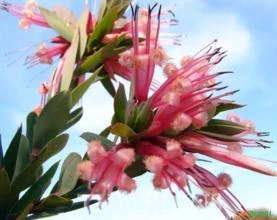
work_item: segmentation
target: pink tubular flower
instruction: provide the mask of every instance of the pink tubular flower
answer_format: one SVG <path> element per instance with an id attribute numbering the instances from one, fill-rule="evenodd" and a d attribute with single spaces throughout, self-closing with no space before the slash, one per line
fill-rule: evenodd
<path id="1" fill-rule="evenodd" d="M 79 164 L 77 169 L 82 179 L 88 182 L 91 189 L 91 195 L 98 194 L 101 198 L 101 203 L 105 201 L 113 190 L 115 186 L 121 191 L 128 193 L 132 191 L 136 188 L 136 184 L 134 180 L 127 176 L 124 172 L 124 170 L 133 163 L 135 154 L 134 149 L 130 148 L 126 148 L 118 145 L 111 150 L 106 152 L 102 145 L 99 141 L 94 141 L 89 144 L 88 155 L 90 161 L 85 161 Z"/>
<path id="2" fill-rule="evenodd" d="M 25 6 L 23 7 L 15 5 L 13 5 L 4 1 L 0 1 L 0 8 L 17 17 L 20 18 L 19 22 L 19 26 L 23 29 L 27 29 L 28 28 L 33 24 L 44 27 L 49 27 L 48 23 L 45 20 L 40 13 L 37 12 L 38 7 L 39 7 L 38 3 L 34 0 L 27 0 Z"/>

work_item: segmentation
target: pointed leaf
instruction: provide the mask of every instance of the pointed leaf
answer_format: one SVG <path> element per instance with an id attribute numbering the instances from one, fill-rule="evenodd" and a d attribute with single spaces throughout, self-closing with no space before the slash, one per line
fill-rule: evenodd
<path id="1" fill-rule="evenodd" d="M 12 209 L 12 213 L 16 215 L 20 214 L 30 203 L 34 203 L 40 200 L 40 199 L 50 184 L 53 177 L 58 167 L 59 163 L 59 161 L 52 166 L 51 167 L 45 174 L 41 176 L 21 198 L 15 205 L 16 206 Z"/>
<path id="2" fill-rule="evenodd" d="M 83 56 L 85 52 L 88 38 L 87 30 L 87 26 L 89 17 L 89 11 L 87 7 L 85 7 L 80 17 L 78 24 L 80 34 L 79 47 L 79 58 L 81 59 Z"/>
<path id="3" fill-rule="evenodd" d="M 70 48 L 69 48 L 64 56 L 65 56 L 65 58 L 61 75 L 62 75 L 61 86 L 61 91 L 65 91 L 69 90 L 70 86 L 72 82 L 73 75 L 75 67 L 76 60 L 79 47 L 79 43 L 80 37 L 79 30 L 80 29 L 76 28 L 72 42 Z"/>
<path id="4" fill-rule="evenodd" d="M 101 20 L 105 13 L 107 4 L 107 0 L 102 0 L 101 3 L 100 8 L 99 6 L 98 16 L 98 20 Z"/>
<path id="5" fill-rule="evenodd" d="M 82 138 L 89 143 L 92 141 L 100 141 L 106 150 L 107 150 L 111 149 L 114 145 L 114 143 L 108 139 L 102 136 L 89 132 L 87 132 L 83 133 L 80 137 Z"/>
<path id="6" fill-rule="evenodd" d="M 143 162 L 142 159 L 137 159 L 136 161 L 129 166 L 127 168 L 125 171 L 126 174 L 131 177 L 135 177 L 140 176 L 147 172 L 147 171 Z"/>
<path id="7" fill-rule="evenodd" d="M 2 140 L 1 133 L 0 136 L 0 168 L 2 168 L 3 164 L 3 153 Z"/>
<path id="8" fill-rule="evenodd" d="M 31 185 L 36 181 L 38 173 L 40 172 L 41 167 L 44 162 L 61 151 L 65 146 L 68 140 L 68 134 L 64 134 L 57 137 L 52 140 L 43 148 L 39 154 L 13 181 L 11 186 L 13 194 L 17 195 L 22 191 Z"/>
<path id="9" fill-rule="evenodd" d="M 81 107 L 75 110 L 70 114 L 69 119 L 66 125 L 65 126 L 64 130 L 65 130 L 73 126 L 74 125 L 82 118 L 83 114 L 83 108 Z"/>
<path id="10" fill-rule="evenodd" d="M 113 29 L 114 23 L 117 19 L 119 14 L 118 9 L 118 7 L 116 6 L 107 12 L 104 16 L 97 24 L 94 31 L 93 32 L 88 41 L 88 48 L 92 48 L 96 46 L 97 44 L 101 43 L 102 38 Z"/>
<path id="11" fill-rule="evenodd" d="M 229 121 L 217 119 L 213 119 L 209 121 L 209 123 L 204 127 L 200 129 L 203 131 L 212 132 L 214 133 L 226 135 L 230 135 L 231 136 L 239 134 L 246 131 L 247 129 L 247 128 L 239 124 Z"/>
<path id="12" fill-rule="evenodd" d="M 62 197 L 57 195 L 50 195 L 50 196 L 43 200 L 40 205 L 41 206 L 46 210 L 52 208 L 63 207 L 67 207 L 72 205 L 72 200 L 67 198 Z"/>
<path id="13" fill-rule="evenodd" d="M 119 87 L 114 98 L 114 108 L 115 114 L 118 120 L 118 122 L 120 122 L 124 123 L 125 121 L 125 112 L 127 104 L 127 99 L 124 87 L 124 85 L 120 83 Z"/>
<path id="14" fill-rule="evenodd" d="M 224 103 L 220 104 L 219 106 L 217 106 L 215 115 L 216 115 L 222 112 L 235 109 L 241 108 L 245 106 L 246 105 L 241 105 L 234 103 Z"/>
<path id="15" fill-rule="evenodd" d="M 109 78 L 107 78 L 107 77 L 103 79 L 102 78 L 101 83 L 111 96 L 114 97 L 116 93 L 116 91 L 112 82 Z"/>
<path id="16" fill-rule="evenodd" d="M 117 38 L 117 39 L 110 43 L 106 45 L 97 51 L 93 54 L 87 57 L 83 63 L 77 68 L 76 73 L 77 75 L 81 75 L 81 74 L 93 71 L 99 67 L 103 62 L 105 60 L 110 57 L 114 56 L 128 49 L 128 47 L 123 47 L 120 49 L 116 49 L 119 44 L 124 40 L 124 36 L 126 35 L 122 35 Z"/>
<path id="17" fill-rule="evenodd" d="M 50 26 L 60 35 L 69 42 L 71 42 L 73 38 L 73 30 L 68 26 L 66 24 L 56 13 L 49 11 L 49 10 L 42 7 L 39 7 L 40 11 L 42 15 Z"/>
<path id="18" fill-rule="evenodd" d="M 14 172 L 16 164 L 17 157 L 19 149 L 20 142 L 22 131 L 22 126 L 20 126 L 17 131 L 10 144 L 5 155 L 3 160 L 3 164 L 8 174 L 10 179 L 12 179 Z"/>
<path id="19" fill-rule="evenodd" d="M 12 201 L 12 195 L 10 185 L 10 180 L 8 174 L 4 168 L 0 168 L 0 219 L 5 219 L 5 217 L 10 206 Z"/>
<path id="20" fill-rule="evenodd" d="M 33 142 L 32 144 L 33 139 L 34 127 L 37 121 L 38 115 L 37 117 L 36 113 L 32 112 L 27 116 L 26 124 L 27 128 L 26 129 L 26 135 L 28 139 L 30 144 L 30 149 L 33 145 Z"/>
<path id="21" fill-rule="evenodd" d="M 128 126 L 122 123 L 117 123 L 114 125 L 113 126 L 111 130 L 111 134 L 112 133 L 115 135 L 119 136 L 123 138 L 130 139 L 135 137 L 136 135 L 136 133 Z"/>
<path id="22" fill-rule="evenodd" d="M 79 154 L 75 153 L 71 153 L 66 159 L 63 164 L 60 177 L 59 180 L 58 186 L 55 193 L 61 196 L 73 190 L 75 187 L 79 177 L 79 175 L 77 172 L 77 166 L 82 160 L 81 156 Z"/>
<path id="23" fill-rule="evenodd" d="M 25 169 L 31 158 L 31 152 L 28 139 L 24 136 L 22 135 L 20 140 L 19 149 L 17 157 L 15 169 L 14 173 L 13 178 L 14 179 Z"/>
<path id="24" fill-rule="evenodd" d="M 101 67 L 95 71 L 88 79 L 76 87 L 72 92 L 72 100 L 71 105 L 72 107 L 76 105 L 78 101 L 82 98 L 92 84 L 96 82 L 99 78 L 98 79 L 98 75 L 103 69 L 103 67 Z"/>
<path id="25" fill-rule="evenodd" d="M 44 108 L 38 119 L 34 129 L 34 134 L 33 141 L 34 147 L 40 149 L 50 140 L 56 136 L 61 132 L 62 132 L 64 128 L 67 123 L 70 116 L 71 98 L 69 93 L 65 92 L 61 92 L 51 99 Z"/>

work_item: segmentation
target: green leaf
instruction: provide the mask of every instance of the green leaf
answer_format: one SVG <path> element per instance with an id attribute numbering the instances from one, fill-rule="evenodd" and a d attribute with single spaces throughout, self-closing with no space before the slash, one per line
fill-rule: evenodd
<path id="1" fill-rule="evenodd" d="M 116 123 L 111 129 L 111 133 L 113 133 L 115 135 L 119 136 L 123 138 L 130 139 L 134 138 L 136 135 L 136 134 L 130 127 L 125 124 L 121 123 Z"/>
<path id="2" fill-rule="evenodd" d="M 65 129 L 64 128 L 67 123 L 70 116 L 71 98 L 70 94 L 67 92 L 61 92 L 51 99 L 44 108 L 40 115 L 34 128 L 34 132 L 33 143 L 35 148 L 41 149 L 48 141 L 52 139 Z"/>
<path id="3" fill-rule="evenodd" d="M 245 107 L 245 105 L 241 105 L 234 103 L 224 103 L 220 104 L 219 106 L 217 106 L 215 115 L 216 115 L 222 112 L 226 111 L 240 108 Z"/>
<path id="4" fill-rule="evenodd" d="M 75 67 L 76 60 L 77 58 L 77 54 L 79 49 L 79 45 L 80 37 L 79 30 L 80 29 L 76 28 L 72 42 L 70 47 L 67 51 L 64 57 L 65 57 L 61 75 L 62 75 L 61 84 L 61 91 L 66 91 L 69 89 L 72 82 L 73 75 Z"/>
<path id="5" fill-rule="evenodd" d="M 130 5 L 130 1 L 128 0 L 114 0 L 112 1 L 108 1 L 107 6 L 107 10 L 109 10 L 114 7 L 117 6 L 118 6 L 119 17 L 123 15 L 126 10 L 129 6 Z"/>
<path id="6" fill-rule="evenodd" d="M 49 11 L 49 10 L 42 7 L 39 7 L 41 13 L 44 18 L 49 25 L 60 35 L 69 42 L 71 42 L 73 39 L 73 31 L 56 13 Z"/>
<path id="7" fill-rule="evenodd" d="M 92 84 L 96 82 L 99 78 L 98 75 L 103 69 L 103 67 L 101 67 L 97 69 L 94 74 L 93 74 L 85 81 L 76 87 L 72 92 L 72 98 L 71 105 L 72 107 L 76 105 L 78 101 L 82 98 Z"/>
<path id="8" fill-rule="evenodd" d="M 240 139 L 234 136 L 227 135 L 215 133 L 214 132 L 210 132 L 201 130 L 196 130 L 196 132 L 207 136 L 210 137 L 220 140 L 230 142 L 236 142 L 240 141 Z"/>
<path id="9" fill-rule="evenodd" d="M 34 205 L 33 203 L 29 203 L 20 214 L 16 219 L 17 220 L 25 220 L 27 216 L 28 216 Z"/>
<path id="10" fill-rule="evenodd" d="M 16 215 L 20 214 L 30 203 L 34 203 L 40 200 L 40 199 L 50 184 L 53 177 L 58 167 L 59 163 L 60 162 L 57 162 L 43 175 L 33 184 L 15 205 L 11 212 L 15 215 Z"/>
<path id="11" fill-rule="evenodd" d="M 127 104 L 127 99 L 124 87 L 124 85 L 120 83 L 119 87 L 114 98 L 114 108 L 115 114 L 118 120 L 118 122 L 125 122 L 125 112 Z"/>
<path id="12" fill-rule="evenodd" d="M 82 138 L 89 143 L 93 141 L 100 141 L 106 150 L 107 150 L 111 149 L 114 145 L 114 143 L 108 139 L 102 136 L 89 132 L 87 132 L 83 133 L 80 137 Z"/>
<path id="13" fill-rule="evenodd" d="M 125 35 L 122 35 L 117 38 L 117 39 L 110 43 L 106 45 L 97 51 L 93 54 L 87 57 L 83 63 L 76 69 L 76 74 L 79 75 L 96 70 L 103 62 L 105 60 L 110 57 L 114 56 L 126 50 L 129 47 L 123 47 L 120 49 L 116 49 L 119 44 L 124 40 Z"/>
<path id="14" fill-rule="evenodd" d="M 10 185 L 10 180 L 8 174 L 4 168 L 1 168 L 0 171 L 0 219 L 5 219 L 5 217 L 8 211 L 12 201 L 12 195 Z"/>
<path id="15" fill-rule="evenodd" d="M 2 140 L 1 133 L 0 136 L 0 168 L 2 168 L 3 164 L 3 153 Z"/>
<path id="16" fill-rule="evenodd" d="M 104 36 L 108 33 L 112 31 L 114 24 L 118 17 L 119 16 L 118 7 L 114 7 L 110 10 L 104 16 L 97 24 L 94 31 L 93 32 L 88 41 L 88 46 L 89 50 L 99 44 Z"/>
<path id="17" fill-rule="evenodd" d="M 17 177 L 13 180 L 11 185 L 12 191 L 14 195 L 17 195 L 35 182 L 37 178 L 37 176 L 40 170 L 43 163 L 47 160 L 61 151 L 65 146 L 67 142 L 69 137 L 68 134 L 63 134 L 53 139 L 43 148 L 39 154 Z"/>
<path id="18" fill-rule="evenodd" d="M 114 97 L 116 95 L 116 91 L 112 82 L 108 77 L 107 77 L 103 79 L 102 78 L 101 83 L 111 96 Z"/>
<path id="19" fill-rule="evenodd" d="M 107 4 L 107 0 L 102 0 L 101 3 L 100 8 L 99 6 L 98 16 L 98 20 L 101 20 L 105 13 Z"/>
<path id="20" fill-rule="evenodd" d="M 138 112 L 134 122 L 131 127 L 132 127 L 134 131 L 138 132 L 142 131 L 146 129 L 150 126 L 152 122 L 154 117 L 154 113 L 153 112 L 149 101 L 145 103 L 141 103 L 138 108 Z"/>
<path id="21" fill-rule="evenodd" d="M 217 119 L 213 119 L 204 127 L 200 129 L 203 131 L 212 132 L 214 133 L 226 135 L 230 135 L 231 136 L 239 134 L 247 130 L 247 128 L 239 124 L 229 121 Z"/>
<path id="22" fill-rule="evenodd" d="M 137 159 L 136 161 L 129 166 L 127 168 L 125 171 L 126 174 L 131 177 L 135 177 L 140 176 L 147 172 L 147 169 L 146 171 L 145 166 L 142 160 L 143 159 Z"/>
<path id="23" fill-rule="evenodd" d="M 77 172 L 77 166 L 82 160 L 81 156 L 79 154 L 75 153 L 71 153 L 66 159 L 63 164 L 60 176 L 59 181 L 55 194 L 57 194 L 61 196 L 73 190 L 75 187 L 79 177 L 79 175 Z"/>
<path id="24" fill-rule="evenodd" d="M 83 108 L 81 107 L 75 110 L 70 114 L 69 119 L 66 125 L 65 126 L 64 130 L 65 130 L 71 127 L 75 124 L 82 118 L 83 114 Z"/>
<path id="25" fill-rule="evenodd" d="M 41 202 L 40 206 L 42 206 L 45 210 L 53 208 L 62 207 L 70 207 L 72 204 L 72 200 L 67 198 L 62 197 L 57 195 L 50 195 L 50 196 L 46 198 Z"/>
<path id="26" fill-rule="evenodd" d="M 7 150 L 3 160 L 3 165 L 5 168 L 8 174 L 10 179 L 12 179 L 14 174 L 15 167 L 19 149 L 21 136 L 22 132 L 22 124 L 18 129 L 11 142 L 8 149 Z"/>
<path id="27" fill-rule="evenodd" d="M 28 139 L 30 144 L 30 149 L 33 145 L 33 142 L 32 144 L 33 139 L 34 127 L 37 121 L 38 115 L 37 117 L 36 113 L 32 112 L 27 116 L 26 124 L 27 128 L 26 129 L 26 135 Z"/>
<path id="28" fill-rule="evenodd" d="M 28 139 L 24 136 L 22 135 L 20 140 L 19 149 L 17 157 L 15 169 L 14 173 L 13 178 L 14 179 L 25 169 L 31 158 L 31 152 Z"/>
<path id="29" fill-rule="evenodd" d="M 85 52 L 88 38 L 87 32 L 87 28 L 89 15 L 89 11 L 87 7 L 85 7 L 80 17 L 78 24 L 80 36 L 79 45 L 79 58 L 81 59 L 83 56 Z"/>

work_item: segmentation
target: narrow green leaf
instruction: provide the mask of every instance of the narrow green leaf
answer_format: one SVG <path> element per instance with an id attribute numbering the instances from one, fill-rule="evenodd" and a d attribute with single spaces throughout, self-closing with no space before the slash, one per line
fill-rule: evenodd
<path id="1" fill-rule="evenodd" d="M 104 16 L 97 24 L 94 31 L 90 37 L 88 41 L 88 48 L 92 48 L 101 43 L 102 38 L 113 29 L 114 23 L 117 19 L 119 14 L 117 5 L 116 7 L 114 7 L 105 14 Z"/>
<path id="2" fill-rule="evenodd" d="M 37 122 L 34 128 L 33 144 L 35 148 L 41 149 L 48 141 L 52 139 L 56 136 L 61 132 L 62 132 L 64 128 L 67 123 L 70 116 L 71 98 L 70 94 L 67 92 L 63 92 L 59 93 L 49 101 L 38 118 Z"/>
<path id="3" fill-rule="evenodd" d="M 58 167 L 59 163 L 60 162 L 57 162 L 43 175 L 33 184 L 15 205 L 11 212 L 15 215 L 21 214 L 20 213 L 31 203 L 33 203 L 39 201 L 42 196 L 50 184 L 53 177 Z"/>
<path id="4" fill-rule="evenodd" d="M 72 42 L 70 47 L 66 53 L 62 71 L 61 76 L 62 74 L 61 85 L 61 91 L 66 91 L 69 89 L 72 82 L 73 75 L 75 67 L 76 60 L 77 58 L 77 54 L 79 49 L 79 45 L 80 37 L 79 28 L 76 28 Z"/>
<path id="5" fill-rule="evenodd" d="M 103 67 L 100 67 L 85 81 L 76 87 L 72 92 L 72 100 L 71 105 L 72 107 L 76 105 L 78 101 L 82 98 L 92 84 L 96 82 L 99 78 L 98 79 L 98 75 L 103 69 Z"/>
<path id="6" fill-rule="evenodd" d="M 136 118 L 135 116 L 135 120 L 133 123 L 131 127 L 132 127 L 134 131 L 139 132 L 140 132 L 146 129 L 150 126 L 152 122 L 154 117 L 154 113 L 153 112 L 149 101 L 145 103 L 142 103 L 138 108 L 138 112 Z"/>
<path id="7" fill-rule="evenodd" d="M 98 16 L 98 20 L 101 20 L 103 17 L 105 13 L 107 4 L 107 0 L 102 0 L 101 3 L 100 8 L 99 6 Z"/>
<path id="8" fill-rule="evenodd" d="M 50 195 L 50 196 L 46 198 L 41 202 L 40 206 L 44 208 L 41 208 L 46 210 L 51 208 L 64 207 L 70 207 L 72 204 L 72 200 L 67 198 L 62 197 L 57 195 Z"/>
<path id="9" fill-rule="evenodd" d="M 20 142 L 22 131 L 22 124 L 18 129 L 11 142 L 7 150 L 3 160 L 3 164 L 8 174 L 10 179 L 14 178 L 13 177 L 14 172 L 16 164 L 17 157 L 19 149 Z"/>
<path id="10" fill-rule="evenodd" d="M 33 142 L 32 144 L 33 139 L 34 127 L 37 121 L 38 115 L 37 117 L 36 113 L 32 112 L 27 116 L 26 124 L 27 128 L 26 129 L 26 135 L 28 139 L 30 144 L 30 149 L 33 145 Z"/>
<path id="11" fill-rule="evenodd" d="M 20 214 L 16 219 L 17 220 L 25 220 L 28 215 L 32 209 L 34 205 L 34 203 L 29 203 Z"/>
<path id="12" fill-rule="evenodd" d="M 114 56 L 126 50 L 129 47 L 124 47 L 120 50 L 116 50 L 116 48 L 124 39 L 125 35 L 122 35 L 117 38 L 117 39 L 110 43 L 106 45 L 97 51 L 93 54 L 87 57 L 83 63 L 76 69 L 76 74 L 79 75 L 83 74 L 84 73 L 95 71 L 103 62 L 105 60 L 110 57 Z"/>
<path id="13" fill-rule="evenodd" d="M 53 139 L 43 148 L 39 154 L 22 172 L 13 180 L 11 185 L 12 191 L 14 195 L 17 195 L 35 182 L 37 178 L 37 176 L 41 169 L 42 164 L 47 160 L 61 151 L 65 146 L 67 142 L 69 137 L 68 134 L 63 134 Z"/>
<path id="14" fill-rule="evenodd" d="M 113 133 L 115 135 L 119 136 L 123 138 L 130 139 L 135 137 L 136 135 L 136 133 L 131 129 L 133 128 L 131 128 L 125 124 L 121 123 L 116 123 L 111 129 L 111 133 Z"/>
<path id="15" fill-rule="evenodd" d="M 239 134 L 246 131 L 247 129 L 247 128 L 239 124 L 229 121 L 217 119 L 213 119 L 204 127 L 200 129 L 203 131 L 212 132 L 214 133 L 226 135 L 230 135 L 230 136 Z"/>
<path id="16" fill-rule="evenodd" d="M 83 108 L 81 107 L 75 110 L 70 114 L 69 119 L 66 125 L 65 126 L 64 130 L 66 130 L 74 125 L 82 118 L 83 114 Z"/>
<path id="17" fill-rule="evenodd" d="M 114 98 L 114 109 L 116 116 L 118 120 L 118 122 L 120 122 L 124 123 L 125 121 L 125 114 L 127 103 L 127 99 L 124 87 L 124 85 L 120 83 L 118 89 Z"/>
<path id="18" fill-rule="evenodd" d="M 102 136 L 89 132 L 87 132 L 83 133 L 80 137 L 82 138 L 89 143 L 92 141 L 100 141 L 106 150 L 107 150 L 111 149 L 114 145 L 114 143 L 108 139 Z"/>
<path id="19" fill-rule="evenodd" d="M 1 133 L 0 136 L 0 168 L 2 168 L 3 164 L 3 153 L 2 140 Z"/>
<path id="20" fill-rule="evenodd" d="M 245 105 L 241 105 L 234 103 L 224 103 L 220 104 L 219 106 L 217 106 L 215 115 L 216 115 L 222 112 L 226 111 L 240 108 L 245 107 Z"/>
<path id="21" fill-rule="evenodd" d="M 42 7 L 39 7 L 41 13 L 44 18 L 51 27 L 60 35 L 69 42 L 71 42 L 73 39 L 73 31 L 56 13 L 49 11 L 49 10 Z"/>
<path id="22" fill-rule="evenodd" d="M 82 160 L 81 156 L 79 154 L 75 153 L 71 153 L 66 159 L 63 164 L 60 177 L 59 180 L 58 186 L 55 193 L 61 196 L 73 190 L 75 187 L 79 177 L 79 175 L 77 172 L 77 166 Z"/>
<path id="23" fill-rule="evenodd" d="M 24 136 L 22 135 L 20 140 L 19 149 L 17 157 L 15 169 L 14 173 L 13 178 L 14 179 L 25 169 L 31 158 L 31 150 L 30 148 L 28 139 Z"/>
<path id="24" fill-rule="evenodd" d="M 4 168 L 0 168 L 0 219 L 5 219 L 5 217 L 10 206 L 12 201 L 12 195 L 10 185 L 10 180 L 8 174 Z"/>
<path id="25" fill-rule="evenodd" d="M 240 139 L 234 136 L 227 135 L 215 133 L 213 132 L 204 131 L 200 130 L 198 130 L 195 132 L 202 134 L 216 139 L 225 141 L 230 142 L 235 142 L 240 141 Z"/>
<path id="26" fill-rule="evenodd" d="M 147 171 L 143 162 L 142 159 L 137 159 L 136 161 L 129 166 L 127 168 L 125 171 L 126 174 L 131 177 L 135 177 L 140 176 L 147 172 Z"/>
<path id="27" fill-rule="evenodd" d="M 78 24 L 80 34 L 79 47 L 79 58 L 81 59 L 83 56 L 85 52 L 88 39 L 87 28 L 89 15 L 89 11 L 87 7 L 85 7 L 80 17 Z"/>
<path id="28" fill-rule="evenodd" d="M 103 79 L 102 78 L 101 83 L 111 96 L 114 97 L 116 95 L 116 91 L 112 82 L 108 77 L 107 77 Z"/>
<path id="29" fill-rule="evenodd" d="M 115 0 L 111 1 L 108 1 L 107 6 L 107 10 L 109 10 L 114 7 L 117 6 L 118 6 L 118 16 L 120 17 L 124 14 L 126 10 L 129 6 L 130 5 L 130 1 L 128 0 Z"/>

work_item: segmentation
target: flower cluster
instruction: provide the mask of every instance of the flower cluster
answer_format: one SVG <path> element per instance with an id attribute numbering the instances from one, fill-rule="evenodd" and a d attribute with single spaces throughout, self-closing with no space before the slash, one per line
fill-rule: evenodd
<path id="1" fill-rule="evenodd" d="M 69 9 L 57 7 L 50 11 L 43 8 L 34 0 L 27 0 L 24 8 L 1 1 L 0 8 L 19 18 L 19 25 L 23 30 L 35 25 L 52 29 L 59 34 L 45 43 L 41 43 L 33 55 L 27 57 L 26 62 L 30 67 L 40 64 L 52 65 L 57 59 L 58 65 L 48 81 L 40 86 L 41 103 L 33 111 L 39 116 L 49 100 L 61 91 L 68 91 L 68 101 L 62 100 L 71 107 L 66 108 L 66 117 L 61 120 L 62 125 L 57 124 L 52 134 L 42 136 L 50 137 L 64 131 L 81 118 L 81 109 L 70 112 L 92 83 L 100 81 L 114 98 L 114 114 L 111 124 L 103 133 L 106 137 L 98 136 L 99 140 L 91 140 L 84 160 L 77 165 L 77 173 L 87 186 L 91 195 L 88 200 L 88 206 L 92 196 L 99 195 L 101 199 L 100 206 L 115 189 L 129 193 L 137 188 L 134 177 L 148 171 L 153 174 L 153 185 L 156 190 L 168 189 L 175 199 L 174 186 L 184 193 L 189 200 L 198 207 L 205 207 L 214 202 L 226 218 L 230 220 L 230 213 L 235 214 L 247 212 L 242 204 L 229 189 L 233 181 L 230 175 L 226 173 L 213 174 L 203 166 L 202 155 L 221 162 L 275 177 L 277 173 L 248 156 L 244 155 L 243 148 L 267 148 L 271 142 L 263 138 L 268 132 L 258 132 L 251 120 L 243 120 L 236 114 L 230 112 L 225 120 L 217 117 L 220 112 L 244 107 L 226 99 L 234 94 L 239 90 L 223 92 L 226 88 L 219 79 L 221 75 L 233 73 L 229 71 L 215 72 L 215 68 L 226 56 L 226 52 L 216 46 L 217 40 L 213 41 L 194 55 L 181 57 L 179 64 L 174 63 L 166 51 L 166 46 L 179 45 L 180 41 L 178 34 L 162 33 L 164 27 L 172 26 L 178 23 L 171 9 L 164 9 L 157 4 L 144 10 L 130 5 L 132 12 L 132 19 L 125 18 L 123 8 L 127 9 L 129 0 L 119 7 L 117 1 L 104 1 L 104 10 L 97 16 L 88 10 L 87 4 L 82 15 L 78 20 Z M 116 74 L 131 82 L 129 101 L 125 93 L 124 87 L 121 83 L 116 93 L 112 83 Z M 157 67 L 164 72 L 165 79 L 162 83 L 154 80 Z M 47 124 L 45 131 L 51 130 L 45 120 L 46 112 L 39 125 Z M 116 136 L 115 141 L 111 142 L 106 138 L 110 133 Z M 192 192 L 191 184 L 200 190 L 196 193 Z M 89 79 L 85 78 L 87 73 L 94 73 Z"/>
<path id="2" fill-rule="evenodd" d="M 159 36 L 161 24 L 161 9 L 154 15 L 155 6 L 147 11 L 133 8 L 133 19 L 131 25 L 133 44 L 133 48 L 119 55 L 119 64 L 123 65 L 133 76 L 133 97 L 131 97 L 130 104 L 126 107 L 125 118 L 122 122 L 137 134 L 133 137 L 121 136 L 121 141 L 109 151 L 88 151 L 90 162 L 83 162 L 79 167 L 79 171 L 84 180 L 95 184 L 92 188 L 92 194 L 100 194 L 103 200 L 111 191 L 111 186 L 116 186 L 121 189 L 117 182 L 121 177 L 121 173 L 115 181 L 110 172 L 115 173 L 116 167 L 111 168 L 105 167 L 105 171 L 93 168 L 97 165 L 94 158 L 106 158 L 106 154 L 112 155 L 124 149 L 129 151 L 133 149 L 138 158 L 142 159 L 146 170 L 154 174 L 153 183 L 154 187 L 159 190 L 168 188 L 175 198 L 175 193 L 171 185 L 177 186 L 197 207 L 205 207 L 214 202 L 227 219 L 231 219 L 228 212 L 239 213 L 246 210 L 240 202 L 229 189 L 233 181 L 228 173 L 213 174 L 198 163 L 203 155 L 225 163 L 259 172 L 268 175 L 277 176 L 276 172 L 258 163 L 253 159 L 243 154 L 243 147 L 257 147 L 268 148 L 265 144 L 271 142 L 258 138 L 249 139 L 248 135 L 254 135 L 259 137 L 268 135 L 263 132 L 257 132 L 253 123 L 248 120 L 242 120 L 235 113 L 229 113 L 226 120 L 214 119 L 222 108 L 231 106 L 235 108 L 242 107 L 224 99 L 238 91 L 233 91 L 217 94 L 228 87 L 220 86 L 219 76 L 230 72 L 213 72 L 214 67 L 227 55 L 218 48 L 214 48 L 215 40 L 192 57 L 186 56 L 181 59 L 180 67 L 170 61 L 168 56 L 162 46 Z M 133 109 L 138 110 L 137 115 L 144 115 L 137 120 L 147 121 L 148 126 L 140 128 L 131 120 Z M 153 79 L 156 66 L 161 67 L 167 79 L 162 83 L 158 83 Z M 144 17 L 146 34 L 144 41 L 140 42 L 139 38 L 141 31 L 139 11 Z M 106 187 L 106 194 L 104 189 L 99 190 L 105 175 L 109 176 L 109 183 Z M 197 186 L 202 193 L 194 195 L 191 191 L 190 184 Z M 144 112 L 146 106 L 151 106 L 147 113 L 153 116 L 152 118 Z M 107 163 L 107 159 L 102 159 L 100 164 Z M 128 179 L 133 189 L 135 184 Z M 95 145 L 95 141 L 90 144 Z"/>

